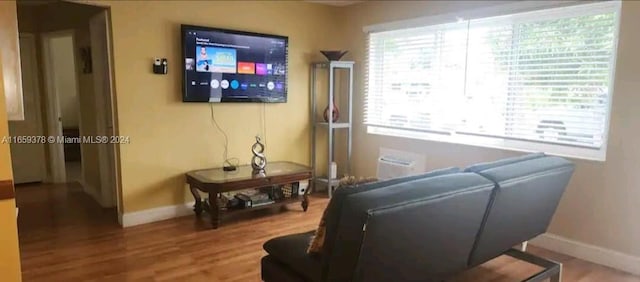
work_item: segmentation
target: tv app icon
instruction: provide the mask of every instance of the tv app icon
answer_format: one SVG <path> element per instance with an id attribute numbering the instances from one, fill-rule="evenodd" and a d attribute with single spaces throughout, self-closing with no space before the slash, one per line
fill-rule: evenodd
<path id="1" fill-rule="evenodd" d="M 274 82 L 269 81 L 267 84 L 267 88 L 268 90 L 272 90 L 276 87 L 275 86 Z"/>
<path id="2" fill-rule="evenodd" d="M 214 80 L 211 80 L 210 84 L 211 88 L 216 89 L 220 86 L 220 82 L 216 79 L 212 79 Z"/>
<path id="3" fill-rule="evenodd" d="M 225 79 L 226 80 L 222 80 L 221 83 L 222 84 L 220 84 L 223 89 L 227 89 L 229 86 L 229 81 Z"/>

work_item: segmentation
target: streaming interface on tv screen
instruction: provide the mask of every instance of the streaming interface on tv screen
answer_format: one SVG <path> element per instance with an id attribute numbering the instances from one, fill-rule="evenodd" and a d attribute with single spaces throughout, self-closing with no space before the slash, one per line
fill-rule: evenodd
<path id="1" fill-rule="evenodd" d="M 207 29 L 188 28 L 182 27 L 185 69 L 183 101 L 188 102 L 286 102 L 287 88 L 287 38 L 275 36 Z"/>

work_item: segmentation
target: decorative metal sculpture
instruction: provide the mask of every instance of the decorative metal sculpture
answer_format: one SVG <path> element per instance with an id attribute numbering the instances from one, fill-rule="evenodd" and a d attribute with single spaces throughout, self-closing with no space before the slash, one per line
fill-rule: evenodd
<path id="1" fill-rule="evenodd" d="M 252 148 L 252 152 L 254 156 L 252 158 L 252 166 L 254 174 L 261 174 L 263 173 L 267 163 L 266 158 L 263 153 L 265 148 L 261 141 L 260 137 L 256 135 L 256 143 L 253 144 Z"/>

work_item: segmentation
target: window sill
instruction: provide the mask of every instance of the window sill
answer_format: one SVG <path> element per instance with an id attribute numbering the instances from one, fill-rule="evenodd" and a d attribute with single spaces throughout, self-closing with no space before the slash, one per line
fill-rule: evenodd
<path id="1" fill-rule="evenodd" d="M 606 144 L 599 149 L 594 149 L 535 142 L 518 140 L 513 140 L 501 138 L 480 136 L 461 134 L 440 134 L 424 132 L 419 132 L 408 130 L 387 128 L 368 125 L 367 130 L 368 135 L 369 134 L 423 140 L 455 144 L 468 145 L 489 148 L 507 150 L 521 152 L 543 152 L 550 155 L 594 161 L 604 162 L 606 159 Z"/>

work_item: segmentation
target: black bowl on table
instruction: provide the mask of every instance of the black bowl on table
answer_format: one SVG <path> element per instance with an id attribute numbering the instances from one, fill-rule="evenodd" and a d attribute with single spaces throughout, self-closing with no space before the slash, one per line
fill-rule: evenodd
<path id="1" fill-rule="evenodd" d="M 319 51 L 330 61 L 338 61 L 349 51 L 335 50 L 337 51 L 324 50 Z"/>

